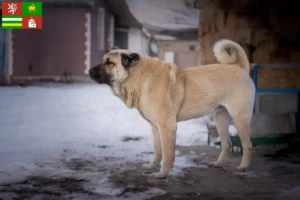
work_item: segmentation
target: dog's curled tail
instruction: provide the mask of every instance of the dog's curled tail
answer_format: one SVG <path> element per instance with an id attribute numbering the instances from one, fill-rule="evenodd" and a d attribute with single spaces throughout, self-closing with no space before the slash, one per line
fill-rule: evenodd
<path id="1" fill-rule="evenodd" d="M 224 39 L 216 42 L 213 47 L 213 51 L 215 56 L 220 63 L 225 64 L 235 64 L 247 70 L 248 72 L 250 69 L 250 65 L 246 54 L 244 50 L 240 45 L 235 42 L 234 42 L 230 40 Z"/>

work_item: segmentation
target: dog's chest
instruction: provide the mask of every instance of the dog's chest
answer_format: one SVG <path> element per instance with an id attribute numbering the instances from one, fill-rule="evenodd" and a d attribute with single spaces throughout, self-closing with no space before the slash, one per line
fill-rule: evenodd
<path id="1" fill-rule="evenodd" d="M 153 113 L 151 111 L 150 105 L 147 109 L 147 107 L 139 107 L 141 106 L 137 107 L 137 111 L 138 110 L 140 115 L 146 120 L 152 124 L 154 124 L 155 123 L 155 119 Z"/>
<path id="2" fill-rule="evenodd" d="M 155 111 L 157 110 L 155 106 L 158 104 L 150 100 L 152 99 L 148 97 L 145 94 L 140 97 L 140 100 L 137 108 L 139 112 L 142 116 L 143 117 L 147 120 L 154 123 L 155 119 Z"/>

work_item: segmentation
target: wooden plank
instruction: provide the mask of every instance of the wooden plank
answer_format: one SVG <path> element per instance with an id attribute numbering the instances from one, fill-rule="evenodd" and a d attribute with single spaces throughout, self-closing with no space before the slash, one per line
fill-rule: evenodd
<path id="1" fill-rule="evenodd" d="M 300 16 L 296 5 L 289 1 L 274 1 L 271 5 L 268 1 L 250 0 L 214 0 L 203 7 L 200 12 L 199 19 L 200 64 L 206 64 L 217 63 L 213 54 L 212 49 L 213 44 L 218 40 L 224 38 L 233 40 L 239 43 L 245 50 L 251 63 L 300 63 L 300 44 L 298 40 L 300 29 Z M 290 23 L 284 23 L 288 21 Z"/>
<path id="2" fill-rule="evenodd" d="M 269 68 L 259 67 L 258 70 L 258 82 L 257 84 L 258 88 L 300 88 L 300 68 Z"/>
<path id="3" fill-rule="evenodd" d="M 269 133 L 263 136 L 254 136 L 250 138 L 250 139 L 252 143 L 253 147 L 264 145 L 284 144 L 288 144 L 289 143 L 294 139 L 295 135 L 294 133 L 283 134 L 279 134 Z M 232 136 L 230 137 L 232 144 L 232 146 L 242 147 L 240 138 L 237 136 Z M 221 146 L 221 142 L 219 141 L 214 142 L 215 145 Z"/>

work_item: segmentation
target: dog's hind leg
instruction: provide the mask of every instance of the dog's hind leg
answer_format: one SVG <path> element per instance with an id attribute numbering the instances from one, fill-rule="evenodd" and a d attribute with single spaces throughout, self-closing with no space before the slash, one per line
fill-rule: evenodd
<path id="1" fill-rule="evenodd" d="M 166 124 L 161 123 L 157 125 L 160 137 L 162 153 L 162 165 L 160 170 L 158 173 L 154 173 L 152 174 L 154 178 L 165 178 L 167 175 L 170 169 L 173 165 L 175 157 L 176 134 L 177 129 L 177 125 L 175 120 L 171 121 L 173 122 L 164 123 Z"/>
<path id="2" fill-rule="evenodd" d="M 253 107 L 251 103 L 253 102 L 246 102 L 249 104 L 240 105 L 236 104 L 235 103 L 234 108 L 228 108 L 228 110 L 233 120 L 233 122 L 236 128 L 241 141 L 242 146 L 243 150 L 243 155 L 241 163 L 236 169 L 236 171 L 241 172 L 245 171 L 248 167 L 250 163 L 252 150 L 252 144 L 250 138 L 250 126 L 252 114 Z"/>
<path id="3" fill-rule="evenodd" d="M 216 123 L 216 127 L 218 132 L 221 143 L 221 152 L 216 162 L 214 162 L 210 163 L 211 166 L 216 167 L 222 167 L 224 163 L 224 160 L 228 157 L 228 153 L 231 147 L 231 143 L 229 133 L 229 127 L 231 118 L 226 108 L 222 107 L 223 108 L 218 108 L 214 113 L 214 119 Z"/>
<path id="4" fill-rule="evenodd" d="M 233 119 L 235 125 L 242 144 L 243 151 L 243 155 L 241 163 L 236 169 L 236 171 L 241 172 L 245 171 L 248 167 L 250 163 L 252 150 L 252 144 L 250 138 L 250 125 L 251 117 L 247 116 L 234 116 Z"/>
<path id="5" fill-rule="evenodd" d="M 161 146 L 160 138 L 158 130 L 155 126 L 152 125 L 153 145 L 154 143 L 154 157 L 152 162 L 148 164 L 144 164 L 142 167 L 145 169 L 151 169 L 159 166 L 161 162 L 162 157 L 162 153 Z"/>

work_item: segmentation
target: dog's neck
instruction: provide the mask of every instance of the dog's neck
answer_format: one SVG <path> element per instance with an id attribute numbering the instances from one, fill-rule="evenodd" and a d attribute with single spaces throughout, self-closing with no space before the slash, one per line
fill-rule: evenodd
<path id="1" fill-rule="evenodd" d="M 146 57 L 142 57 L 139 63 L 129 69 L 128 70 L 129 75 L 127 79 L 125 81 L 121 82 L 117 82 L 113 83 L 112 87 L 114 94 L 120 98 L 125 104 L 127 107 L 132 108 L 138 108 L 139 106 L 140 98 L 142 94 L 142 91 L 145 85 L 143 84 L 150 84 L 146 81 L 149 75 L 153 75 L 154 67 L 153 62 L 159 62 L 158 63 L 158 65 L 161 61 L 159 59 L 155 58 Z M 149 62 L 152 62 L 152 64 L 149 64 Z"/>
<path id="2" fill-rule="evenodd" d="M 112 89 L 115 95 L 121 99 L 125 104 L 127 107 L 131 108 L 135 108 L 138 106 L 139 98 L 139 94 L 141 94 L 134 89 L 128 87 L 127 88 L 125 83 L 116 83 L 118 82 L 114 83 L 113 82 Z"/>

